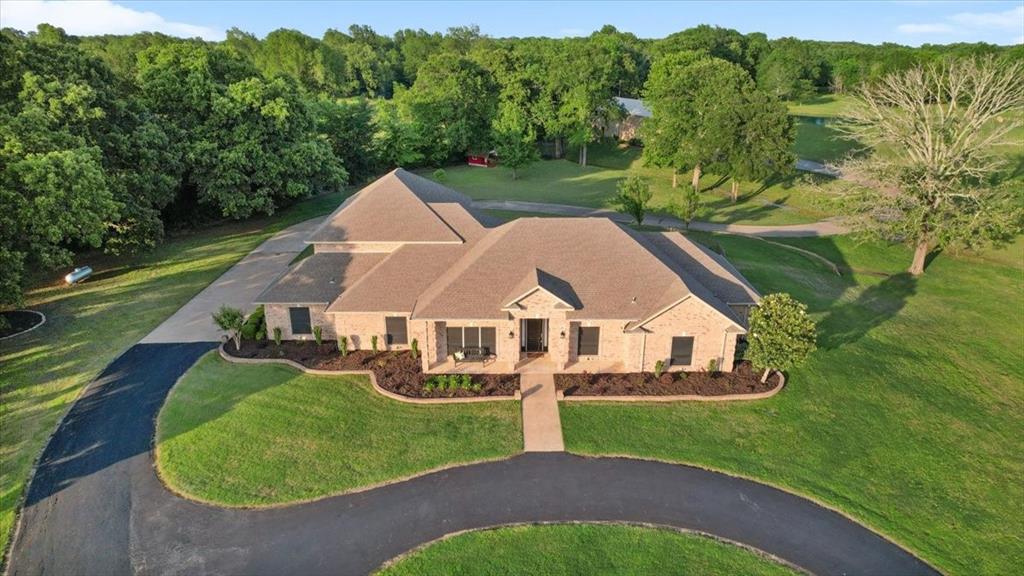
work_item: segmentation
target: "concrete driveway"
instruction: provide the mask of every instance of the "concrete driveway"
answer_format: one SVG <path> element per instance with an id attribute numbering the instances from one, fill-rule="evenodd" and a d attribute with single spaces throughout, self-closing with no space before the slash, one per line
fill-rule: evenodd
<path id="1" fill-rule="evenodd" d="M 274 280 L 288 269 L 289 264 L 306 246 L 305 241 L 316 227 L 324 221 L 324 217 L 319 217 L 289 227 L 264 242 L 203 290 L 143 339 L 142 343 L 206 342 L 220 340 L 221 333 L 211 319 L 211 314 L 224 305 L 239 308 L 247 312 L 254 307 L 253 300 Z"/>

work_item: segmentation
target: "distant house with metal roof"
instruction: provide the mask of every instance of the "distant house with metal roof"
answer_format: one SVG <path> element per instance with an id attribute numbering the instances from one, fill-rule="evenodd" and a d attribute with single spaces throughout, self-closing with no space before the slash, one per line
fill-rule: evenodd
<path id="1" fill-rule="evenodd" d="M 640 99 L 620 97 L 614 97 L 615 102 L 624 110 L 624 117 L 620 120 L 614 121 L 609 123 L 605 130 L 605 136 L 610 137 L 614 137 L 620 140 L 625 141 L 634 140 L 639 138 L 638 130 L 644 119 L 651 117 L 652 113 L 644 104 Z"/>

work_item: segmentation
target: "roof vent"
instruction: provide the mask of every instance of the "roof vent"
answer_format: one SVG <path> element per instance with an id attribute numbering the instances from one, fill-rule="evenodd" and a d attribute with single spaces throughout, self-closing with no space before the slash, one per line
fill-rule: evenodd
<path id="1" fill-rule="evenodd" d="M 631 302 L 632 304 L 636 304 L 637 302 L 637 297 L 635 296 L 633 296 Z"/>
<path id="2" fill-rule="evenodd" d="M 336 284 L 336 279 L 334 278 L 330 278 L 329 283 L 333 285 Z"/>

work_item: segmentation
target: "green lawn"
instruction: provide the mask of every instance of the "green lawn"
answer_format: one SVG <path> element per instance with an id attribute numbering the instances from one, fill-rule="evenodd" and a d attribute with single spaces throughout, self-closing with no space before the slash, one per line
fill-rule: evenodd
<path id="1" fill-rule="evenodd" d="M 852 97 L 847 95 L 829 94 L 822 94 L 801 102 L 791 102 L 787 103 L 790 114 L 800 116 L 833 117 L 840 115 L 845 108 L 851 103 Z"/>
<path id="2" fill-rule="evenodd" d="M 630 172 L 642 174 L 651 186 L 654 196 L 651 203 L 652 212 L 663 211 L 681 196 L 681 189 L 671 188 L 671 171 L 642 165 L 639 148 L 620 145 L 607 141 L 589 146 L 589 166 L 584 167 L 567 160 L 553 160 L 539 161 L 519 171 L 519 179 L 512 180 L 510 171 L 502 167 L 488 169 L 459 166 L 445 168 L 445 184 L 478 200 L 522 200 L 614 209 L 613 200 L 618 182 Z M 773 225 L 806 223 L 820 220 L 833 214 L 827 195 L 821 191 L 829 189 L 829 179 L 798 173 L 782 181 L 766 186 L 759 183 L 742 183 L 740 202 L 733 204 L 728 197 L 729 182 L 714 175 L 705 175 L 701 182 L 703 206 L 697 219 L 715 222 L 742 223 Z M 679 175 L 679 186 L 689 185 L 689 175 Z M 433 170 L 423 170 L 423 175 L 432 177 Z M 822 188 L 811 186 L 811 182 L 818 182 Z M 574 151 L 569 151 L 568 157 L 575 158 Z"/>
<path id="3" fill-rule="evenodd" d="M 33 462 L 64 411 L 89 381 L 122 351 L 140 339 L 267 237 L 287 226 L 334 210 L 345 196 L 337 193 L 311 199 L 284 211 L 273 218 L 229 224 L 169 238 L 153 252 L 135 257 L 116 258 L 99 254 L 80 257 L 76 263 L 91 265 L 96 272 L 90 280 L 72 288 L 62 284 L 57 273 L 28 293 L 26 307 L 44 312 L 48 320 L 42 327 L 22 337 L 0 342 L 0 533 L 0 548 L 10 535 L 15 512 Z"/>
<path id="4" fill-rule="evenodd" d="M 800 158 L 824 163 L 838 162 L 852 152 L 863 149 L 859 143 L 841 137 L 841 133 L 829 124 L 819 123 L 809 117 L 795 117 L 797 133 L 793 148 L 795 154 Z"/>
<path id="5" fill-rule="evenodd" d="M 841 278 L 809 258 L 752 238 L 701 235 L 697 238 L 720 247 L 762 292 L 788 291 L 806 303 L 819 323 L 819 349 L 804 367 L 791 371 L 787 390 L 772 399 L 752 403 L 718 404 L 621 405 L 570 403 L 560 406 L 567 449 L 582 454 L 626 454 L 701 465 L 766 481 L 813 497 L 842 510 L 911 548 L 943 571 L 954 574 L 1010 574 L 1024 564 L 1024 408 L 1024 242 L 977 257 L 938 256 L 919 281 L 901 273 L 910 261 L 909 250 L 875 244 L 858 244 L 849 238 L 788 239 L 780 241 L 815 251 L 847 271 Z"/>
<path id="6" fill-rule="evenodd" d="M 435 543 L 402 559 L 378 572 L 382 576 L 400 576 L 543 575 L 547 576 L 602 575 L 688 575 L 723 576 L 742 575 L 761 576 L 795 574 L 793 570 L 757 553 L 703 536 L 655 528 L 615 525 L 562 524 L 509 527 L 465 533 Z"/>
<path id="7" fill-rule="evenodd" d="M 158 417 L 156 465 L 165 481 L 176 490 L 197 499 L 227 505 L 252 506 L 277 504 L 311 499 L 400 478 L 443 466 L 511 456 L 523 450 L 519 403 L 512 401 L 434 406 L 413 405 L 392 400 L 375 393 L 365 376 L 313 376 L 279 364 L 245 365 L 228 363 L 213 351 L 198 361 L 175 386 Z"/>

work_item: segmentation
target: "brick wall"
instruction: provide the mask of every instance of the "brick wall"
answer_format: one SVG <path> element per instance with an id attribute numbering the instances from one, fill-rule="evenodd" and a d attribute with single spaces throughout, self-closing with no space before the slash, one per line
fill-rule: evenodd
<path id="1" fill-rule="evenodd" d="M 694 336 L 694 345 L 691 365 L 684 367 L 674 367 L 670 369 L 693 371 L 707 368 L 710 361 L 716 359 L 721 370 L 727 371 L 732 369 L 736 334 L 725 331 L 732 324 L 703 302 L 695 298 L 690 298 L 643 326 L 649 331 L 643 351 L 643 371 L 652 371 L 656 362 L 663 359 L 667 365 L 671 352 L 671 339 L 676 336 Z"/>
<path id="2" fill-rule="evenodd" d="M 292 306 L 279 304 L 266 304 L 264 307 L 268 338 L 273 338 L 273 331 L 276 326 L 281 329 L 283 340 L 314 340 L 313 334 L 303 335 L 296 335 L 292 333 L 289 309 Z M 325 312 L 326 305 L 309 305 L 301 307 L 308 307 L 310 311 L 311 326 L 322 326 L 322 339 L 327 340 L 337 339 L 333 321 Z"/>

